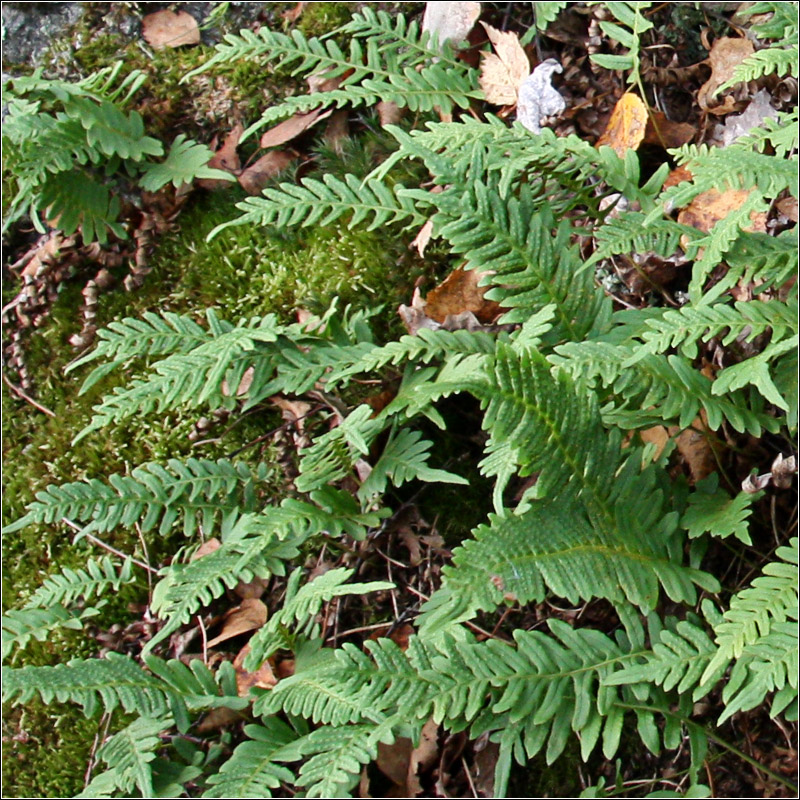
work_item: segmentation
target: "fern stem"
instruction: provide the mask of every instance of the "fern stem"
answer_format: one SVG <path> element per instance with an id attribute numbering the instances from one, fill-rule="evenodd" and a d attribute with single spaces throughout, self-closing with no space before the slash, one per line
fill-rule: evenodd
<path id="1" fill-rule="evenodd" d="M 793 782 L 762 764 L 753 757 L 740 750 L 721 737 L 704 726 L 680 714 L 657 707 L 640 704 L 621 702 L 617 704 L 620 708 L 658 713 L 664 716 L 669 716 L 680 721 L 688 727 L 692 727 L 701 732 L 709 739 L 752 766 L 765 775 L 783 785 L 797 794 L 799 788 Z"/>

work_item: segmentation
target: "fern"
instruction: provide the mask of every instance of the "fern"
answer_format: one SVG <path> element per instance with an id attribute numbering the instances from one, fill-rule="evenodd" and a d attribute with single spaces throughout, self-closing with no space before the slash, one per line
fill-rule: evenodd
<path id="1" fill-rule="evenodd" d="M 98 608 L 86 608 L 78 614 L 59 606 L 54 606 L 46 609 L 36 608 L 28 608 L 20 610 L 9 610 L 2 618 L 2 658 L 6 659 L 16 647 L 21 649 L 25 648 L 30 640 L 44 641 L 54 630 L 61 629 L 81 630 L 85 619 L 95 616 L 99 613 Z"/>
<path id="2" fill-rule="evenodd" d="M 718 489 L 719 478 L 716 472 L 696 484 L 696 490 L 689 498 L 689 506 L 681 519 L 681 524 L 688 532 L 689 538 L 696 538 L 707 532 L 722 538 L 732 535 L 747 545 L 752 544 L 748 530 L 748 519 L 752 512 L 751 505 L 763 495 L 759 492 L 752 494 L 741 492 L 732 498 L 725 492 Z"/>
<path id="3" fill-rule="evenodd" d="M 296 734 L 284 723 L 274 717 L 269 717 L 260 725 L 245 725 L 244 731 L 250 739 L 238 745 L 231 756 L 223 765 L 218 773 L 208 778 L 209 787 L 202 796 L 212 798 L 259 798 L 272 797 L 271 790 L 277 788 L 283 782 L 293 782 L 294 776 L 289 769 L 274 762 L 283 760 L 283 755 L 296 739 Z"/>
<path id="4" fill-rule="evenodd" d="M 125 728 L 112 736 L 97 752 L 97 756 L 108 764 L 111 769 L 95 777 L 83 796 L 98 796 L 91 793 L 94 786 L 102 785 L 105 790 L 111 781 L 115 788 L 130 796 L 135 786 L 141 793 L 142 797 L 153 797 L 153 779 L 151 763 L 156 757 L 154 750 L 161 745 L 160 732 L 171 726 L 171 719 L 152 719 L 144 716 L 137 719 Z"/>
<path id="5" fill-rule="evenodd" d="M 211 530 L 219 518 L 255 510 L 257 484 L 265 478 L 265 465 L 254 471 L 243 463 L 235 463 L 221 458 L 216 462 L 191 458 L 184 462 L 171 458 L 166 465 L 148 463 L 134 469 L 129 476 L 117 474 L 109 476 L 107 484 L 97 479 L 51 486 L 37 494 L 37 500 L 29 504 L 26 515 L 6 528 L 4 532 L 13 532 L 34 523 L 54 523 L 66 518 L 79 522 L 87 522 L 94 531 L 103 532 L 122 526 L 130 527 L 137 521 L 145 532 L 157 528 L 160 534 L 166 534 L 177 520 L 182 519 L 184 535 L 194 534 L 199 524 L 205 530 Z"/>
<path id="6" fill-rule="evenodd" d="M 121 586 L 133 582 L 132 561 L 128 558 L 118 567 L 107 555 L 100 559 L 91 558 L 87 560 L 85 569 L 74 570 L 65 566 L 60 573 L 49 576 L 33 594 L 25 605 L 27 609 L 72 605 L 80 598 L 87 600 L 97 597 L 109 589 L 118 592 Z"/>
<path id="7" fill-rule="evenodd" d="M 628 49 L 628 53 L 624 55 L 612 55 L 598 54 L 590 56 L 591 60 L 599 66 L 614 70 L 630 70 L 629 83 L 641 84 L 640 69 L 640 34 L 652 29 L 654 24 L 641 13 L 652 4 L 648 2 L 606 2 L 604 5 L 621 25 L 602 19 L 599 24 L 604 33 Z"/>

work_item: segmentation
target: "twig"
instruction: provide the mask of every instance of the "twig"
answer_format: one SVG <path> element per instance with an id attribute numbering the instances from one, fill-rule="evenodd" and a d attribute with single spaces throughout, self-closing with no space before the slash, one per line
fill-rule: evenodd
<path id="1" fill-rule="evenodd" d="M 383 628 L 388 628 L 390 624 L 386 622 L 378 623 L 354 628 L 341 632 L 336 633 L 335 636 L 342 638 L 352 634 L 376 630 Z M 334 633 L 325 639 L 326 644 L 334 639 Z"/>
<path id="2" fill-rule="evenodd" d="M 90 533 L 83 533 L 83 536 L 109 552 L 125 560 L 131 557 L 131 562 L 152 574 L 156 574 L 157 570 L 152 567 L 148 564 L 129 556 L 123 552 L 104 542 Z M 83 530 L 79 525 L 64 517 L 60 520 L 75 530 L 82 532 Z"/>
<path id="3" fill-rule="evenodd" d="M 91 780 L 91 775 L 96 763 L 95 756 L 101 741 L 105 740 L 111 720 L 111 712 L 103 712 L 90 752 L 86 771 L 84 777 L 84 788 L 87 787 Z M 101 736 L 100 730 L 103 726 L 103 731 Z"/>
<path id="4" fill-rule="evenodd" d="M 479 797 L 468 766 L 466 762 L 465 758 L 462 754 L 461 760 L 464 770 L 467 776 L 468 781 L 473 797 L 477 798 Z"/>
<path id="5" fill-rule="evenodd" d="M 150 564 L 149 559 L 149 555 L 145 539 L 139 523 L 135 523 L 135 529 L 137 532 L 143 552 L 144 558 L 148 565 Z M 148 608 L 151 604 L 152 600 L 152 584 L 151 573 L 148 569 L 146 572 L 148 585 Z"/>
<path id="6" fill-rule="evenodd" d="M 203 646 L 203 662 L 207 667 L 208 663 L 208 645 L 207 634 L 205 626 L 202 619 L 201 615 L 197 614 L 196 618 L 198 622 L 202 640 Z"/>
<path id="7" fill-rule="evenodd" d="M 16 395 L 40 411 L 53 418 L 56 418 L 56 414 L 36 401 L 27 394 L 19 387 L 12 383 L 8 377 L 3 372 L 3 380 Z"/>

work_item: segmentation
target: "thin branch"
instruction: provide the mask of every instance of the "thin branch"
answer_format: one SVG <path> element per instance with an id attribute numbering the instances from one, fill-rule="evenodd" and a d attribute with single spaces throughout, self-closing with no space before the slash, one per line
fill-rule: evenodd
<path id="1" fill-rule="evenodd" d="M 56 418 L 56 414 L 52 411 L 35 400 L 28 395 L 19 387 L 12 383 L 4 372 L 2 376 L 4 381 L 15 394 L 21 399 L 25 401 L 43 413 L 53 418 Z"/>

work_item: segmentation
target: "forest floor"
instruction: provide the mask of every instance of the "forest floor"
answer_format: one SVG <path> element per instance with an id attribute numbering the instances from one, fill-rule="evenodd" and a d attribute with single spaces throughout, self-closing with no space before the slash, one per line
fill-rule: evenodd
<path id="1" fill-rule="evenodd" d="M 114 320 L 155 310 L 197 315 L 211 307 L 228 319 L 275 313 L 284 322 L 327 309 L 336 297 L 340 307 L 383 306 L 375 328 L 387 340 L 406 330 L 397 309 L 438 286 L 448 312 L 491 313 L 481 301 L 468 308 L 460 290 L 440 287 L 455 264 L 435 243 L 417 248 L 386 230 L 351 230 L 341 223 L 296 231 L 232 227 L 207 244 L 208 232 L 235 216 L 234 204 L 251 194 L 242 181 L 227 186 L 195 187 L 186 197 L 132 199 L 126 222 L 133 233 L 150 224 L 146 247 L 115 241 L 95 260 L 74 240 L 61 248 L 56 279 L 37 287 L 38 299 L 26 317 L 4 317 L 3 449 L 4 521 L 18 519 L 35 494 L 49 484 L 125 471 L 135 464 L 191 455 L 212 459 L 247 450 L 272 465 L 270 492 L 278 498 L 291 478 L 293 450 L 303 440 L 304 405 L 262 408 L 233 424 L 227 415 L 172 414 L 72 447 L 72 439 L 86 424 L 100 389 L 77 397 L 77 378 L 63 369 L 92 345 L 97 330 Z M 342 24 L 363 4 L 421 17 L 424 3 L 4 3 L 4 74 L 24 74 L 41 65 L 47 75 L 73 80 L 118 60 L 149 75 L 136 100 L 149 134 L 167 141 L 182 133 L 236 157 L 239 177 L 264 154 L 253 139 L 237 149 L 236 129 L 288 94 L 307 91 L 300 78 L 253 63 L 181 83 L 182 77 L 209 58 L 214 44 L 228 31 L 263 25 L 321 36 Z M 407 640 L 420 603 L 435 590 L 453 549 L 491 511 L 491 483 L 477 471 L 480 421 L 477 406 L 453 402 L 444 409 L 464 434 L 442 461 L 459 462 L 471 485 L 468 504 L 457 486 L 428 486 L 398 493 L 382 544 L 367 543 L 357 552 L 309 553 L 306 565 L 318 571 L 365 560 L 372 570 L 362 580 L 390 580 L 404 589 L 367 607 L 343 602 L 331 610 L 327 636 L 332 644 L 380 636 Z M 797 80 L 768 80 L 741 88 L 722 112 L 706 104 L 707 83 L 725 81 L 736 62 L 710 58 L 748 28 L 735 3 L 664 3 L 651 9 L 655 27 L 643 58 L 642 81 L 657 96 L 660 130 L 648 129 L 638 147 L 644 171 L 651 174 L 669 158 L 665 150 L 686 143 L 721 143 L 773 112 L 797 106 Z M 3 784 L 7 797 L 73 796 L 84 788 L 84 775 L 101 733 L 97 722 L 70 708 L 32 702 L 3 710 Z M 599 47 L 597 24 L 584 3 L 573 3 L 527 48 L 536 59 L 557 58 L 564 71 L 554 81 L 568 108 L 554 125 L 559 134 L 576 133 L 592 143 L 615 134 L 608 122 L 625 87 L 618 72 L 589 69 L 587 56 Z M 576 744 L 552 767 L 539 756 L 512 778 L 512 795 L 563 797 L 601 777 L 632 796 L 663 787 L 686 770 L 688 746 L 661 758 L 647 754 L 633 736 L 613 763 L 596 756 L 583 766 Z M 315 172 L 367 175 L 393 146 L 374 110 L 336 113 L 319 125 L 299 130 L 271 150 L 292 179 Z M 86 634 L 66 631 L 46 643 L 31 643 L 20 663 L 42 665 L 113 650 L 129 653 L 147 632 L 148 581 L 144 578 L 116 595 Z M 73 547 L 65 529 L 37 524 L 3 539 L 3 610 L 23 602 L 55 568 L 81 566 L 90 546 Z M 718 731 L 754 760 L 790 780 L 797 771 L 797 724 L 774 720 L 761 708 L 737 715 Z M 491 748 L 481 752 L 462 735 L 452 735 L 429 758 L 421 779 L 430 797 L 490 796 L 490 783 L 474 785 L 481 770 L 490 772 Z M 621 264 L 597 277 L 619 308 L 676 302 L 689 283 L 679 264 L 653 260 L 644 265 Z M 601 600 L 576 609 L 544 603 L 474 620 L 478 635 L 502 637 L 516 628 L 534 628 L 547 618 L 592 621 L 601 628 L 610 608 Z M 716 797 L 793 797 L 786 786 L 729 753 L 716 756 L 710 777 Z M 14 302 L 23 287 L 23 264 L 44 255 L 41 239 L 28 225 L 17 225 L 3 239 L 3 305 Z M 200 45 L 154 48 L 143 36 L 142 17 L 166 7 L 187 12 L 201 25 Z M 750 525 L 765 554 L 773 548 L 773 531 L 797 527 L 794 499 L 787 494 L 759 504 Z M 679 440 L 672 468 L 692 485 L 715 469 L 719 456 L 702 436 Z M 105 543 L 159 568 L 182 545 L 175 536 L 143 538 L 121 531 Z M 787 441 L 776 435 L 725 453 L 725 469 L 738 476 L 787 449 Z M 411 752 L 386 750 L 366 796 L 400 796 Z M 523 32 L 533 23 L 528 3 L 484 3 L 483 19 L 504 30 Z M 797 203 L 779 201 L 759 224 L 771 232 L 797 223 Z M 737 565 L 736 585 L 744 585 L 767 558 L 758 553 Z M 726 210 L 696 206 L 697 226 L 714 224 Z M 710 719 L 718 714 L 720 699 L 712 695 L 699 712 Z M 261 187 L 277 180 L 277 169 L 259 178 Z M 239 722 L 218 721 L 235 732 Z M 475 49 L 486 42 L 473 32 Z"/>

